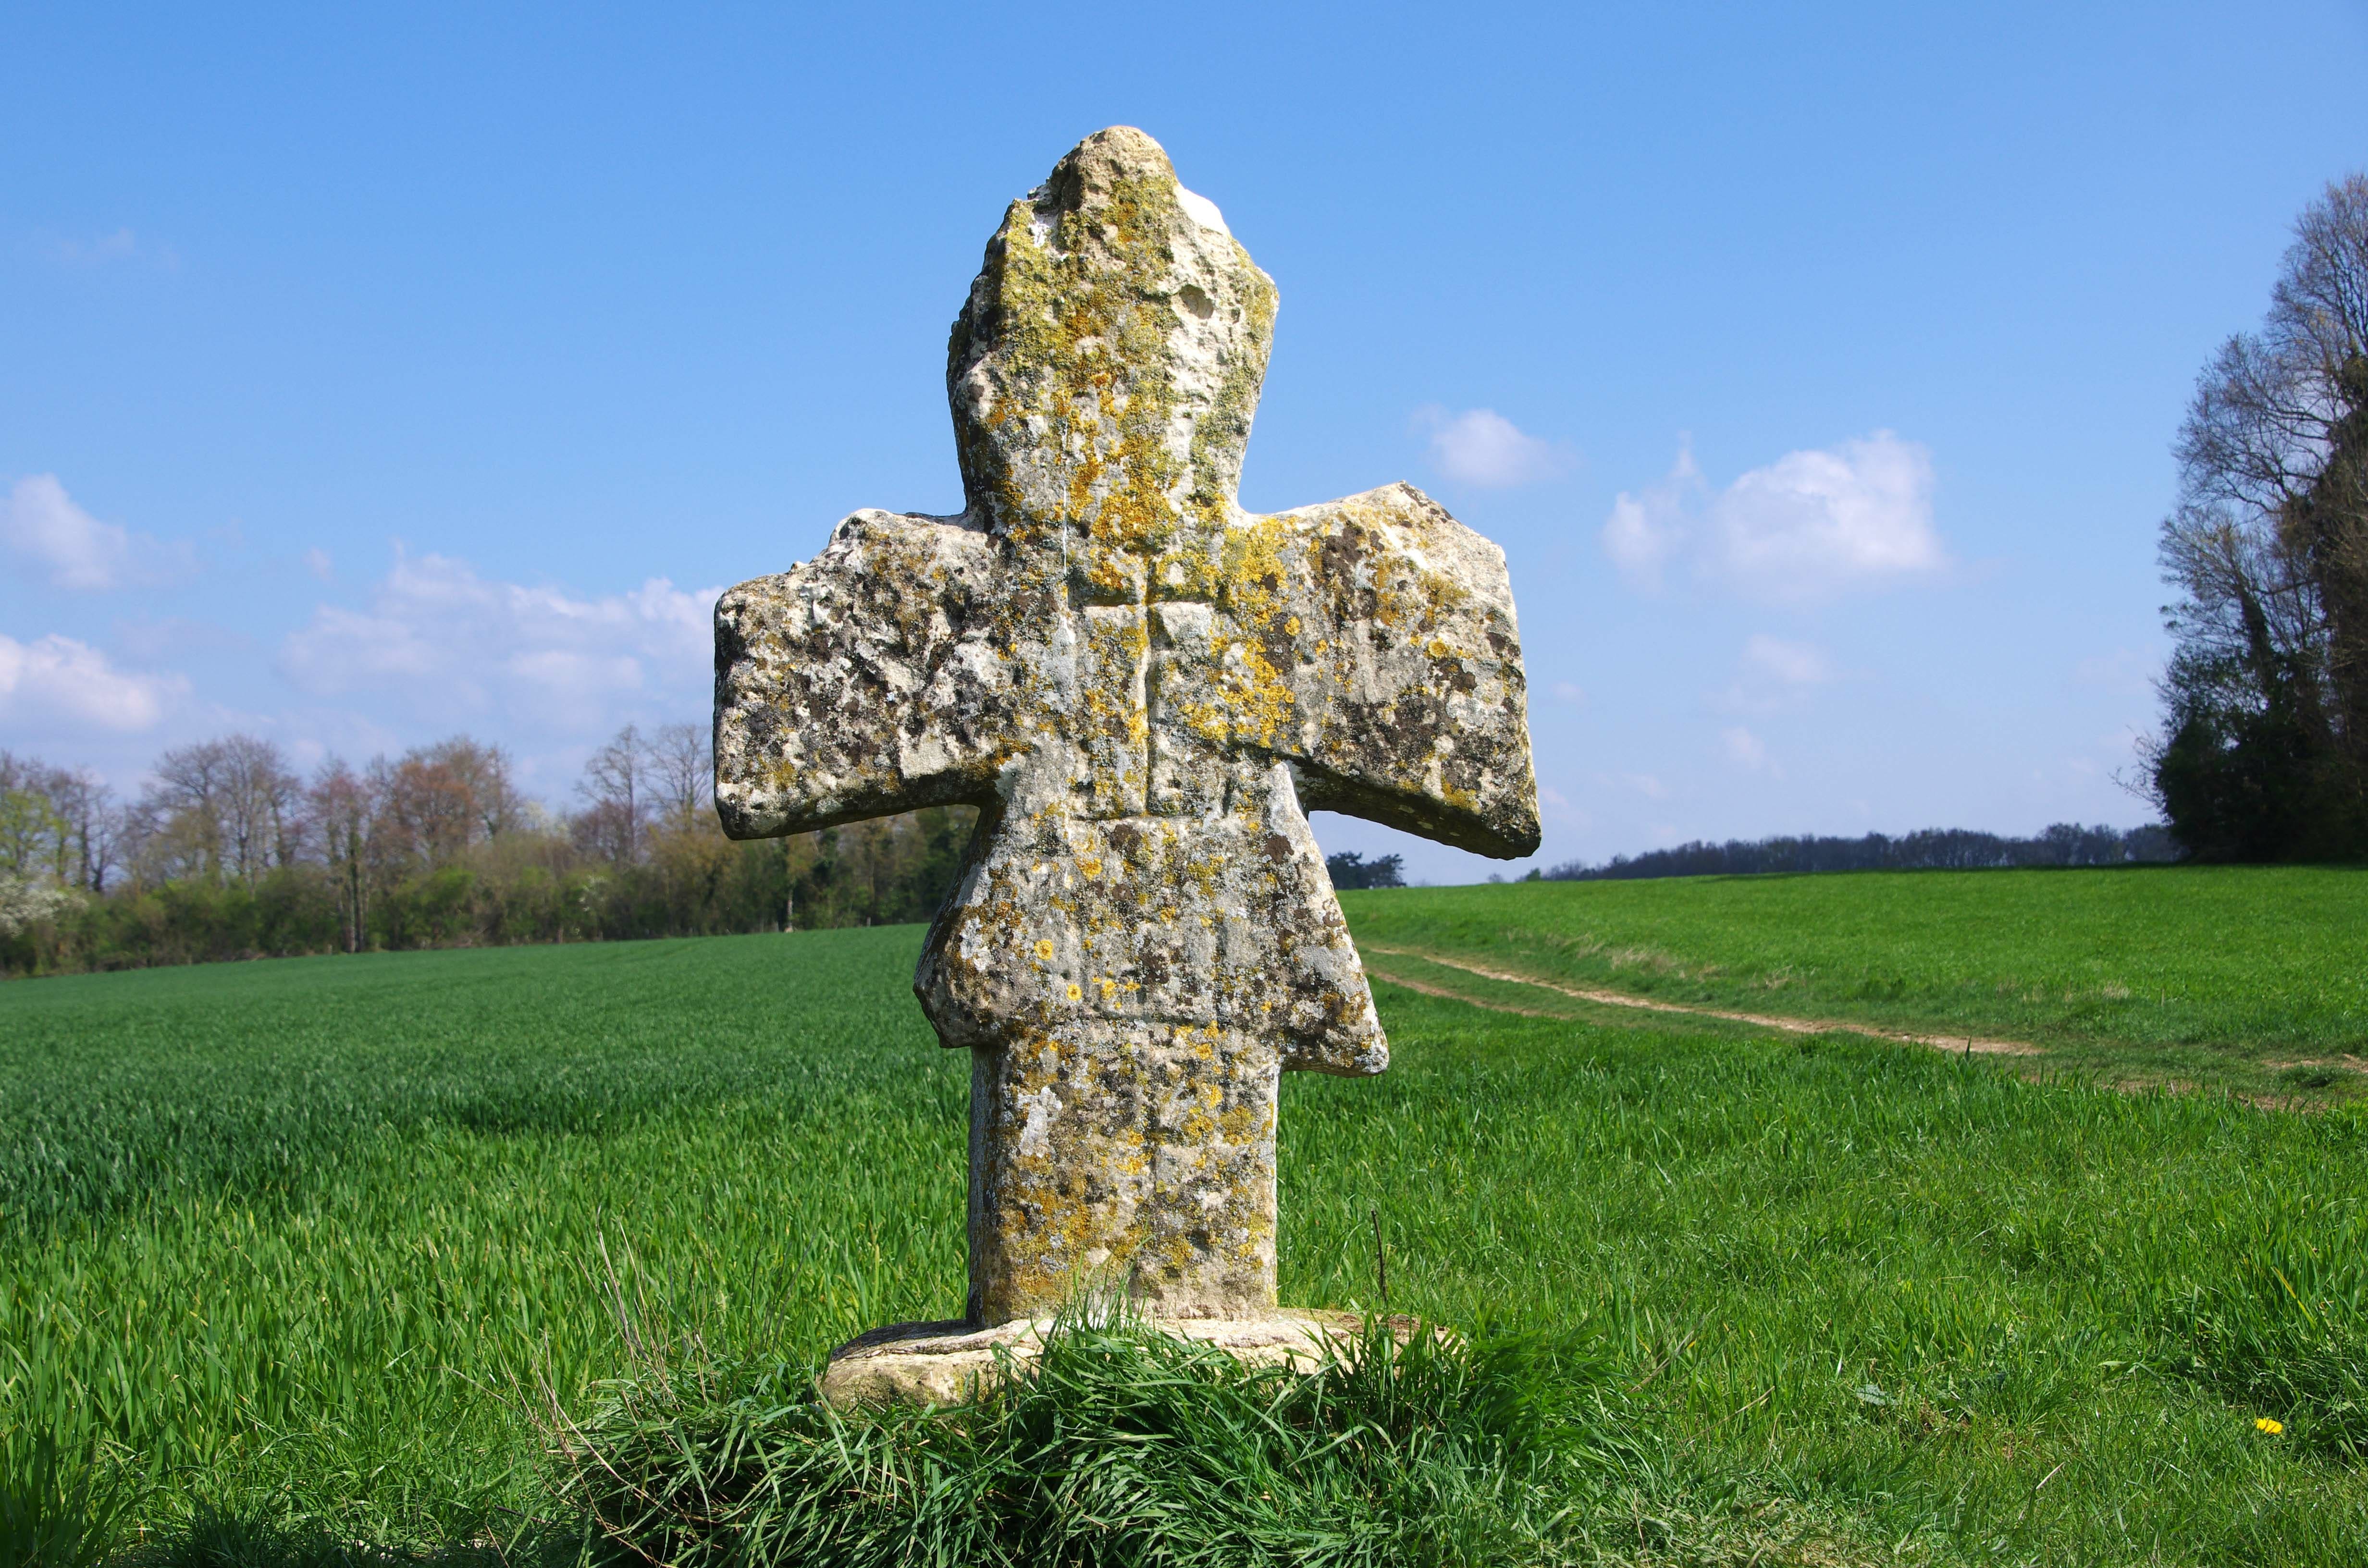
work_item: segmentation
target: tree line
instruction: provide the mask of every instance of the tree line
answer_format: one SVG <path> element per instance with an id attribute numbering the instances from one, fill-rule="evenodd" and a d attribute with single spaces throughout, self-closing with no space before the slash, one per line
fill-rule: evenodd
<path id="1" fill-rule="evenodd" d="M 2026 867 L 2091 867 L 2168 862 L 2181 858 L 2179 846 L 2163 825 L 2148 825 L 2128 830 L 2066 824 L 2052 825 L 2036 837 L 2020 838 L 1961 829 L 1927 829 L 1895 837 L 1876 833 L 1855 838 L 1804 835 L 1713 843 L 1700 840 L 1633 857 L 1619 855 L 1600 866 L 1574 861 L 1545 870 L 1544 881 L 1637 880 L 1685 876 L 1875 870 L 1974 869 Z"/>
<path id="2" fill-rule="evenodd" d="M 2176 649 L 2160 683 L 2165 731 L 2147 749 L 2145 782 L 2181 845 L 2200 858 L 2226 860 L 2349 859 L 2368 857 L 2368 177 L 2355 175 L 2331 185 L 2299 218 L 2260 331 L 2231 336 L 2203 370 L 2175 447 L 2180 476 L 2179 504 L 2161 528 L 2160 565 L 2180 597 L 2164 610 Z"/>
<path id="3" fill-rule="evenodd" d="M 138 795 L 122 799 L 93 775 L 0 750 L 0 973 L 26 975 L 268 956 L 766 931 L 926 920 L 951 884 L 975 814 L 970 807 L 941 808 L 783 839 L 736 844 L 723 837 L 712 809 L 708 733 L 681 723 L 646 734 L 629 725 L 590 757 L 567 808 L 556 809 L 520 791 L 507 751 L 461 735 L 358 767 L 332 756 L 304 777 L 275 742 L 242 733 L 165 751 Z"/>

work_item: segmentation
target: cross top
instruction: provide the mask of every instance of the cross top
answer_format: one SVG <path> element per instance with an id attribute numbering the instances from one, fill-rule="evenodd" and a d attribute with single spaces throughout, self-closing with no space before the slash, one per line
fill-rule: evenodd
<path id="1" fill-rule="evenodd" d="M 1129 127 L 1095 134 L 1064 159 L 1042 187 L 1010 205 L 951 335 L 948 381 L 968 503 L 994 532 L 1026 542 L 1069 533 L 1086 559 L 1077 564 L 1080 586 L 1106 599 L 1139 598 L 1145 573 L 1172 590 L 1212 588 L 1269 354 L 1277 293 L 1231 235 L 1214 205 L 1180 187 L 1157 143 Z"/>
<path id="2" fill-rule="evenodd" d="M 948 378 L 967 507 L 956 517 L 856 512 L 814 562 L 729 591 L 717 605 L 716 802 L 734 837 L 794 833 L 933 804 L 975 803 L 981 820 L 955 889 L 928 934 L 915 988 L 945 1044 L 973 1050 L 969 1316 L 983 1325 L 1048 1312 L 1081 1285 L 1118 1285 L 1169 1316 L 1254 1317 L 1273 1310 L 1275 1077 L 1286 1067 L 1368 1075 L 1385 1068 L 1388 1048 L 1304 811 L 1338 809 L 1501 858 L 1531 853 L 1539 841 L 1517 630 L 1502 552 L 1405 484 L 1268 517 L 1242 512 L 1235 494 L 1269 344 L 1276 293 L 1206 200 L 1184 189 L 1150 137 L 1119 127 L 1088 137 L 1004 218 L 951 337 Z"/>

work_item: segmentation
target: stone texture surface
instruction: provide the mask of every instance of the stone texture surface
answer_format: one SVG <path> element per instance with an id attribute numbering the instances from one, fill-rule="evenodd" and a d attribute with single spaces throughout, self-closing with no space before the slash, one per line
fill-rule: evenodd
<path id="1" fill-rule="evenodd" d="M 834 1351 L 818 1384 L 823 1399 L 840 1407 L 903 1403 L 939 1406 L 959 1403 L 992 1384 L 1008 1366 L 1019 1370 L 1036 1357 L 1053 1320 L 1026 1319 L 983 1329 L 958 1322 L 905 1324 L 870 1332 Z M 1364 1320 L 1355 1313 L 1286 1312 L 1247 1320 L 1197 1319 L 1162 1323 L 1161 1331 L 1225 1351 L 1247 1364 L 1313 1370 L 1327 1358 L 1353 1353 L 1360 1342 Z M 1402 1345 L 1416 1330 L 1411 1320 L 1393 1319 L 1390 1327 Z"/>
<path id="2" fill-rule="evenodd" d="M 1370 1075 L 1387 1065 L 1387 1044 L 1304 812 L 1336 809 L 1500 858 L 1532 851 L 1539 839 L 1518 630 L 1502 552 L 1406 484 L 1269 517 L 1244 513 L 1235 494 L 1275 317 L 1275 288 L 1146 135 L 1121 127 L 1088 137 L 1006 214 L 951 336 L 948 384 L 968 506 L 954 517 L 856 512 L 812 562 L 733 588 L 717 605 L 716 802 L 734 837 L 793 833 L 936 803 L 976 803 L 981 822 L 954 892 L 930 931 L 915 987 L 945 1044 L 973 1050 L 969 1321 L 985 1326 L 1046 1315 L 1082 1287 L 1121 1289 L 1166 1318 L 1255 1319 L 1274 1311 L 1276 1074 L 1288 1068 Z"/>

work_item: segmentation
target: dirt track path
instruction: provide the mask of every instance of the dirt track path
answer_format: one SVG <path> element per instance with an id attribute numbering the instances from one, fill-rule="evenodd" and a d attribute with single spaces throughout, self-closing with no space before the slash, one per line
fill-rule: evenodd
<path id="1" fill-rule="evenodd" d="M 1961 1053 L 2019 1056 L 2043 1055 L 2041 1048 L 2029 1042 L 2010 1040 L 1924 1034 L 1885 1028 L 1852 1021 L 1811 1018 L 1736 1011 L 1645 998 L 1609 990 L 1573 986 L 1486 968 L 1420 949 L 1359 945 L 1370 974 L 1418 993 L 1461 1001 L 1486 1009 L 1533 1017 L 1563 1016 L 1482 1000 L 1388 971 L 1372 962 L 1375 956 L 1412 959 L 1497 982 L 1549 991 L 1595 1005 L 1720 1019 L 1798 1034 L 1840 1032 Z"/>

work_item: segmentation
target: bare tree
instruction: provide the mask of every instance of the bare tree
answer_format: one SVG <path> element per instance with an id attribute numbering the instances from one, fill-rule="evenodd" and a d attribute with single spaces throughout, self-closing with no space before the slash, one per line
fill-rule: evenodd
<path id="1" fill-rule="evenodd" d="M 648 749 L 635 726 L 629 723 L 587 759 L 577 792 L 589 802 L 601 824 L 600 840 L 609 846 L 613 858 L 629 862 L 639 858 L 642 820 L 650 804 L 651 762 Z"/>
<path id="2" fill-rule="evenodd" d="M 370 781 L 383 805 L 385 819 L 382 850 L 408 869 L 437 869 L 455 862 L 472 843 L 477 818 L 468 784 L 450 767 L 415 750 L 393 764 L 374 758 Z"/>
<path id="3" fill-rule="evenodd" d="M 322 860 L 329 871 L 336 891 L 347 951 L 355 953 L 368 941 L 371 881 L 370 860 L 381 799 L 371 777 L 357 773 L 341 759 L 332 757 L 318 769 L 307 793 L 307 818 Z"/>
<path id="4" fill-rule="evenodd" d="M 575 848 L 588 857 L 620 864 L 632 860 L 640 837 L 635 821 L 620 800 L 595 800 L 565 819 L 569 838 Z"/>
<path id="5" fill-rule="evenodd" d="M 695 830 L 710 801 L 712 783 L 712 733 L 706 726 L 677 722 L 660 727 L 646 750 L 651 782 L 650 789 L 659 818 L 677 832 Z"/>
<path id="6" fill-rule="evenodd" d="M 223 872 L 223 798 L 229 793 L 229 765 L 222 742 L 214 741 L 171 748 L 163 753 L 153 768 L 154 779 L 142 799 L 144 821 L 141 835 L 154 874 L 161 872 L 158 881 L 179 875 L 218 880 Z"/>
<path id="7" fill-rule="evenodd" d="M 228 873 L 252 887 L 271 869 L 289 864 L 293 856 L 302 785 L 278 744 L 246 734 L 234 734 L 219 743 L 224 763 L 221 808 L 222 845 Z"/>
<path id="8" fill-rule="evenodd" d="M 407 755 L 426 766 L 442 769 L 465 802 L 469 820 L 468 841 L 482 842 L 513 830 L 519 824 L 525 805 L 513 782 L 509 755 L 500 746 L 479 743 L 465 735 L 457 735 Z"/>
<path id="9" fill-rule="evenodd" d="M 145 819 L 136 835 L 143 841 L 152 874 L 194 876 L 254 884 L 271 869 L 293 859 L 302 786 L 277 744 L 247 734 L 235 735 L 166 750 L 154 768 L 154 778 L 141 803 Z"/>
<path id="10" fill-rule="evenodd" d="M 121 849 L 121 812 L 108 786 L 93 773 L 59 771 L 53 775 L 51 803 L 67 825 L 74 851 L 75 885 L 90 892 L 104 892 Z"/>

